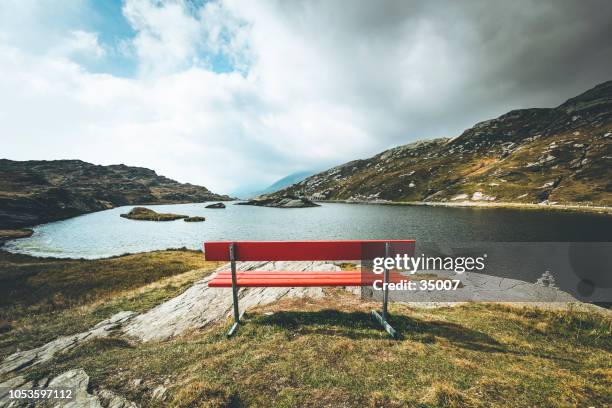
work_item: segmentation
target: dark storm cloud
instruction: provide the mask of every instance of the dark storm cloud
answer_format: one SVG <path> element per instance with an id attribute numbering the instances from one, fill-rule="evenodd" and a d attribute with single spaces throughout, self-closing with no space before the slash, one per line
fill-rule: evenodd
<path id="1" fill-rule="evenodd" d="M 567 99 L 601 82 L 612 79 L 612 2 L 608 1 L 550 1 L 379 2 L 304 2 L 284 9 L 285 17 L 295 18 L 297 28 L 302 23 L 322 49 L 329 48 L 327 55 L 347 73 L 340 81 L 353 82 L 341 90 L 355 107 L 362 104 L 375 116 L 379 110 L 383 116 L 391 115 L 389 129 L 378 120 L 373 135 L 392 144 L 405 143 L 407 138 L 414 139 L 445 135 L 453 136 L 476 121 L 484 120 L 515 108 L 555 106 Z M 406 60 L 413 53 L 415 58 Z"/>

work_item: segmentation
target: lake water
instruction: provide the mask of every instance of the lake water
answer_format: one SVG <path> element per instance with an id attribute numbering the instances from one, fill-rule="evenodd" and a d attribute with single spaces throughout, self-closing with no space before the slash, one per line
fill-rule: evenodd
<path id="1" fill-rule="evenodd" d="M 9 242 L 4 246 L 8 251 L 43 256 L 82 258 L 96 258 L 152 250 L 182 247 L 199 249 L 204 241 L 225 240 L 371 239 L 414 239 L 427 242 L 447 242 L 490 241 L 504 242 L 581 241 L 612 241 L 612 216 L 544 211 L 528 211 L 497 209 L 455 208 L 326 203 L 320 207 L 299 209 L 281 209 L 227 204 L 227 209 L 206 209 L 204 204 L 148 205 L 156 211 L 205 216 L 207 221 L 200 223 L 188 223 L 181 220 L 166 222 L 137 221 L 121 218 L 119 214 L 127 212 L 134 206 L 128 206 L 80 216 L 35 227 L 33 237 Z"/>

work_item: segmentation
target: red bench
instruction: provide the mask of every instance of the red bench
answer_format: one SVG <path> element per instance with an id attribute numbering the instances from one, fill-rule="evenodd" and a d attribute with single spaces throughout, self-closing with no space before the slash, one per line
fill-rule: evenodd
<path id="1" fill-rule="evenodd" d="M 236 271 L 236 261 L 340 261 L 371 260 L 377 257 L 387 257 L 405 253 L 412 256 L 414 252 L 415 240 L 367 240 L 363 241 L 260 241 L 238 242 L 208 242 L 204 244 L 204 251 L 207 261 L 230 261 L 230 271 L 220 271 L 209 281 L 208 286 L 214 288 L 232 288 L 234 316 L 235 321 L 227 336 L 232 336 L 240 323 L 240 317 L 238 303 L 238 288 L 243 287 L 319 287 L 342 286 L 370 286 L 379 276 L 361 271 Z M 383 301 L 382 314 L 372 310 L 373 315 L 391 336 L 396 337 L 397 333 L 387 321 L 388 290 L 385 284 L 383 292 Z M 383 274 L 383 282 L 395 282 L 405 277 L 396 273 L 392 275 L 386 269 Z"/>

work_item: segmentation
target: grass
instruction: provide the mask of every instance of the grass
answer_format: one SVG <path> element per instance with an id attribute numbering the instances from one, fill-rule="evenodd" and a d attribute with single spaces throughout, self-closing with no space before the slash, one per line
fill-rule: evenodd
<path id="1" fill-rule="evenodd" d="M 224 337 L 229 321 L 170 341 L 134 345 L 119 338 L 93 341 L 61 357 L 54 363 L 38 367 L 28 375 L 33 379 L 60 373 L 72 367 L 83 367 L 92 379 L 92 385 L 108 387 L 146 406 L 217 407 L 234 406 L 282 407 L 302 406 L 443 407 L 607 406 L 612 400 L 611 320 L 606 317 L 574 311 L 546 311 L 494 305 L 474 304 L 454 308 L 414 309 L 395 304 L 391 309 L 394 326 L 404 335 L 401 340 L 389 339 L 372 320 L 369 311 L 379 305 L 368 303 L 340 290 L 329 290 L 327 298 L 287 300 L 251 311 L 233 339 Z M 152 390 L 163 383 L 168 389 L 165 401 L 152 400 Z M 133 385 L 132 379 L 142 379 L 140 386 Z"/>
<path id="2" fill-rule="evenodd" d="M 178 294 L 193 282 L 201 278 L 217 267 L 220 263 L 204 261 L 201 252 L 186 250 L 167 250 L 107 258 L 98 260 L 39 258 L 8 253 L 0 251 L 0 357 L 4 357 L 18 349 L 28 349 L 38 346 L 59 336 L 83 331 L 115 313 L 123 310 L 144 311 Z"/>
<path id="3" fill-rule="evenodd" d="M 380 306 L 340 289 L 326 289 L 327 296 L 321 299 L 289 299 L 249 310 L 235 337 L 228 339 L 229 319 L 166 341 L 141 343 L 117 337 L 89 341 L 50 362 L 29 369 L 23 374 L 34 380 L 61 373 L 73 368 L 82 368 L 89 374 L 92 388 L 105 387 L 147 407 L 294 407 L 408 407 L 541 407 L 609 406 L 612 399 L 612 320 L 608 314 L 589 313 L 573 310 L 555 311 L 476 303 L 452 308 L 424 309 L 391 304 L 392 325 L 402 333 L 402 339 L 392 341 L 371 318 L 370 310 Z M 0 348 L 3 354 L 16 348 L 27 349 L 65 333 L 83 330 L 121 310 L 144 311 L 178 294 L 218 265 L 204 262 L 196 251 L 162 251 L 93 261 L 44 259 L 1 254 L 3 277 L 9 264 L 15 277 L 26 274 L 23 284 L 45 287 L 47 301 L 59 292 L 69 296 L 70 302 L 57 304 L 57 309 L 48 309 L 44 300 L 36 301 L 23 291 L 11 291 L 4 294 L 18 300 L 21 308 L 2 307 L 4 312 L 14 310 L 11 329 L 0 334 Z M 163 400 L 153 399 L 153 390 L 162 385 L 168 389 Z M 95 297 L 65 293 L 68 288 L 98 293 Z M 115 279 L 97 278 L 101 274 Z"/>

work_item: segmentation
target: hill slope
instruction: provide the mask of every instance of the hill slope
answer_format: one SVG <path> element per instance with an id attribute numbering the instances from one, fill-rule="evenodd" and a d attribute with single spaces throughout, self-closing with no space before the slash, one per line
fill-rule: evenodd
<path id="1" fill-rule="evenodd" d="M 122 205 L 194 202 L 201 202 L 209 200 L 226 200 L 230 197 L 212 193 L 205 187 L 181 183 L 159 175 L 150 169 L 120 165 L 100 166 L 77 160 L 35 161 L 16 161 L 0 159 L 0 228 L 18 228 L 66 218 L 85 213 L 107 209 Z"/>
<path id="2" fill-rule="evenodd" d="M 277 193 L 303 195 L 319 200 L 351 200 L 362 201 L 377 200 L 400 201 L 477 201 L 531 203 L 549 202 L 612 205 L 612 80 L 599 85 L 555 108 L 522 109 L 512 111 L 497 118 L 479 123 L 463 132 L 459 137 L 422 141 L 390 149 L 368 159 L 352 161 L 320 173 Z"/>

